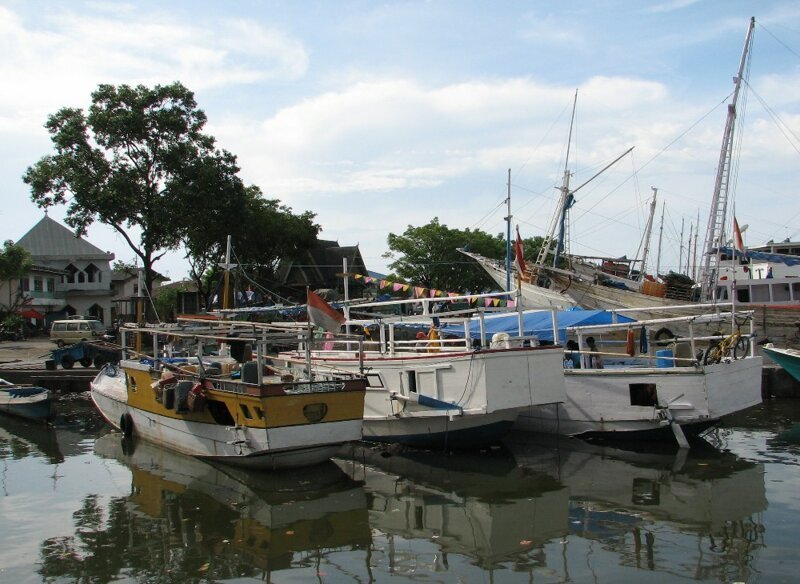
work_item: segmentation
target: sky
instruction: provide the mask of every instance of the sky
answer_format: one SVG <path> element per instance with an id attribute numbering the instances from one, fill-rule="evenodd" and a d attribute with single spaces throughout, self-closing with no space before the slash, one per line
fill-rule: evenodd
<path id="1" fill-rule="evenodd" d="M 156 85 L 179 81 L 192 91 L 208 119 L 206 131 L 238 158 L 243 180 L 298 212 L 312 211 L 322 229 L 320 237 L 359 247 L 369 270 L 389 273 L 387 236 L 437 219 L 448 228 L 506 232 L 506 200 L 510 193 L 512 221 L 524 238 L 548 233 L 566 167 L 577 201 L 570 214 L 569 249 L 574 254 L 636 257 L 653 194 L 657 188 L 657 209 L 651 245 L 651 269 L 685 271 L 691 232 L 703 247 L 729 101 L 750 18 L 756 19 L 749 77 L 738 109 L 735 165 L 728 196 L 749 247 L 800 236 L 800 66 L 800 3 L 794 1 L 631 0 L 515 1 L 210 1 L 64 2 L 33 0 L 0 0 L 0 79 L 0 237 L 17 241 L 43 216 L 21 178 L 27 168 L 52 151 L 45 119 L 63 107 L 88 108 L 98 84 Z M 112 229 L 95 223 L 86 238 L 121 261 L 133 262 L 134 254 Z M 187 275 L 186 263 L 178 250 L 158 262 L 154 268 L 176 281 Z M 592 181 L 585 182 L 632 146 L 633 151 Z M 49 209 L 50 217 L 63 222 L 65 206 Z M 577 90 L 572 140 L 567 139 Z"/>

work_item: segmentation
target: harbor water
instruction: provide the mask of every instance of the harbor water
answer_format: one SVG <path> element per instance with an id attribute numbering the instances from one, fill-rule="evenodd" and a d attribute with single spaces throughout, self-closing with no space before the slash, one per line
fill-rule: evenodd
<path id="1" fill-rule="evenodd" d="M 671 447 L 632 450 L 628 445 L 589 444 L 581 440 L 514 434 L 505 447 L 470 453 L 448 454 L 363 446 L 346 447 L 331 463 L 291 472 L 265 473 L 211 465 L 110 431 L 85 394 L 59 396 L 56 421 L 52 429 L 6 417 L 0 418 L 0 582 L 432 582 L 787 582 L 795 582 L 800 568 L 796 534 L 799 521 L 800 400 L 771 400 L 729 420 L 687 453 Z"/>

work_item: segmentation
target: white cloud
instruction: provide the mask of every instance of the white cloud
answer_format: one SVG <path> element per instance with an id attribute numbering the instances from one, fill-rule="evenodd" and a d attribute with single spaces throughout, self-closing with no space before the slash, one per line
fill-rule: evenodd
<path id="1" fill-rule="evenodd" d="M 101 83 L 154 84 L 179 80 L 195 91 L 273 80 L 292 81 L 304 75 L 308 66 L 308 53 L 301 42 L 276 29 L 243 19 L 227 19 L 211 23 L 188 23 L 173 15 L 161 12 L 145 12 L 117 9 L 113 12 L 77 13 L 65 5 L 47 12 L 42 21 L 26 20 L 8 8 L 0 7 L 0 51 L 7 56 L 0 63 L 0 73 L 6 85 L 15 89 L 0 93 L 0 114 L 5 129 L 21 131 L 34 125 L 39 129 L 47 114 L 64 105 L 87 106 L 89 94 Z"/>

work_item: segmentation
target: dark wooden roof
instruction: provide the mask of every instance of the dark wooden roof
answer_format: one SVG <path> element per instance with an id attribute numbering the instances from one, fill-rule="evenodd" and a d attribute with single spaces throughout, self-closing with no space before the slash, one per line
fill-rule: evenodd
<path id="1" fill-rule="evenodd" d="M 277 272 L 277 277 L 280 283 L 286 286 L 301 288 L 308 286 L 313 289 L 324 288 L 340 289 L 342 280 L 343 258 L 347 259 L 349 273 L 354 274 L 368 275 L 365 265 L 358 246 L 341 246 L 335 241 L 320 240 L 315 248 L 311 250 L 303 260 L 295 261 L 282 261 Z"/>

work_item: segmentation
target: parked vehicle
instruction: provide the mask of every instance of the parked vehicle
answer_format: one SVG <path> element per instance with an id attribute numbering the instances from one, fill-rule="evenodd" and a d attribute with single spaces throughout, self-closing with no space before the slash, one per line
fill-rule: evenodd
<path id="1" fill-rule="evenodd" d="M 0 326 L 0 340 L 8 340 L 15 341 L 22 340 L 23 336 L 20 331 L 8 328 L 4 326 Z"/>
<path id="2" fill-rule="evenodd" d="M 78 317 L 65 320 L 54 321 L 50 331 L 50 339 L 56 343 L 59 348 L 76 343 L 80 341 L 99 339 L 103 339 L 107 332 L 105 325 L 101 321 L 94 319 L 87 319 L 83 317 Z"/>

